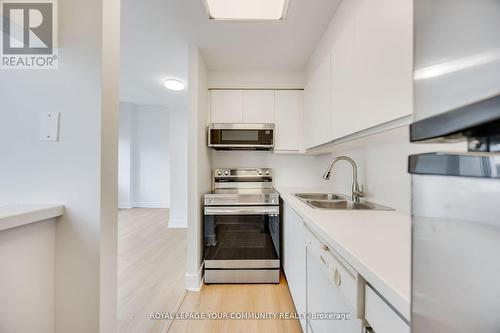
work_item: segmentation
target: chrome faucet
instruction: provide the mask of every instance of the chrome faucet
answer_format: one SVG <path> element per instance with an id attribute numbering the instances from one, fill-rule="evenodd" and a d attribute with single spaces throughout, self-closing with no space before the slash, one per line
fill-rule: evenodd
<path id="1" fill-rule="evenodd" d="M 350 158 L 346 156 L 341 156 L 334 158 L 332 162 L 331 162 L 323 176 L 323 179 L 328 180 L 330 179 L 330 176 L 333 165 L 337 162 L 341 160 L 347 161 L 351 164 L 353 171 L 352 196 L 351 194 L 352 201 L 356 202 L 360 202 L 360 198 L 364 196 L 363 187 L 362 185 L 360 189 L 360 187 L 357 178 L 357 167 L 355 161 Z"/>

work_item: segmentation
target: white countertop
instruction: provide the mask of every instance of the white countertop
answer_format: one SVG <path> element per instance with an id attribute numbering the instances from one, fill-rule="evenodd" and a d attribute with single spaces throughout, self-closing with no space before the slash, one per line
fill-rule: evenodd
<path id="1" fill-rule="evenodd" d="M 408 320 L 410 319 L 410 305 L 411 293 L 410 289 L 411 269 L 411 218 L 410 214 L 397 211 L 329 210 L 312 208 L 295 197 L 293 193 L 319 193 L 327 191 L 308 188 L 276 188 L 282 199 L 300 215 L 309 228 L 315 232 L 350 263 L 367 281 L 371 285 Z"/>
<path id="2" fill-rule="evenodd" d="M 53 218 L 63 215 L 64 211 L 64 207 L 61 205 L 35 204 L 13 204 L 11 205 L 6 205 L 0 206 L 0 231 L 12 228 Z"/>

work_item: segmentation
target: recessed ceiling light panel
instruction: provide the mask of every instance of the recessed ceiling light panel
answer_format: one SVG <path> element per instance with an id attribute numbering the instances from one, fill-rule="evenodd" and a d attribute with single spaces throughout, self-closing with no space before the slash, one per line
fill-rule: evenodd
<path id="1" fill-rule="evenodd" d="M 164 81 L 164 85 L 167 89 L 175 91 L 180 91 L 184 90 L 185 86 L 186 85 L 182 82 L 178 80 L 174 79 L 166 79 L 168 80 Z"/>
<path id="2" fill-rule="evenodd" d="M 286 14 L 289 0 L 205 0 L 206 5 L 210 19 L 217 20 L 243 21 L 252 20 L 262 21 L 279 20 L 283 20 Z"/>

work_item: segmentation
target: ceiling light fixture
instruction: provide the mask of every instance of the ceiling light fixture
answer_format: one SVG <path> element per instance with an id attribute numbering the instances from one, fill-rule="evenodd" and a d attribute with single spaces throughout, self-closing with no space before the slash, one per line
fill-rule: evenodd
<path id="1" fill-rule="evenodd" d="M 178 80 L 174 79 L 166 79 L 168 80 L 164 81 L 164 85 L 167 89 L 175 91 L 181 91 L 185 89 L 185 84 L 182 82 Z"/>
<path id="2" fill-rule="evenodd" d="M 246 21 L 250 20 L 265 21 L 273 21 L 282 20 L 285 18 L 288 7 L 289 0 L 205 0 L 206 5 L 209 17 L 212 20 Z"/>

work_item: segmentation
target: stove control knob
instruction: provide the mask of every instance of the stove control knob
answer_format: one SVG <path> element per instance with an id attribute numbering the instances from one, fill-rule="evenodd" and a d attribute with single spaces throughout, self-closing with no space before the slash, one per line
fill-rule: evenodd
<path id="1" fill-rule="evenodd" d="M 271 174 L 270 173 L 269 170 L 266 170 L 265 173 L 267 175 Z"/>
<path id="2" fill-rule="evenodd" d="M 258 172 L 258 175 L 262 175 L 262 171 L 260 169 Z"/>
<path id="3" fill-rule="evenodd" d="M 225 170 L 224 173 L 224 175 L 228 176 L 229 175 L 229 171 L 227 170 Z"/>
<path id="4" fill-rule="evenodd" d="M 217 170 L 217 175 L 220 176 L 222 175 L 222 171 L 221 170 Z"/>

